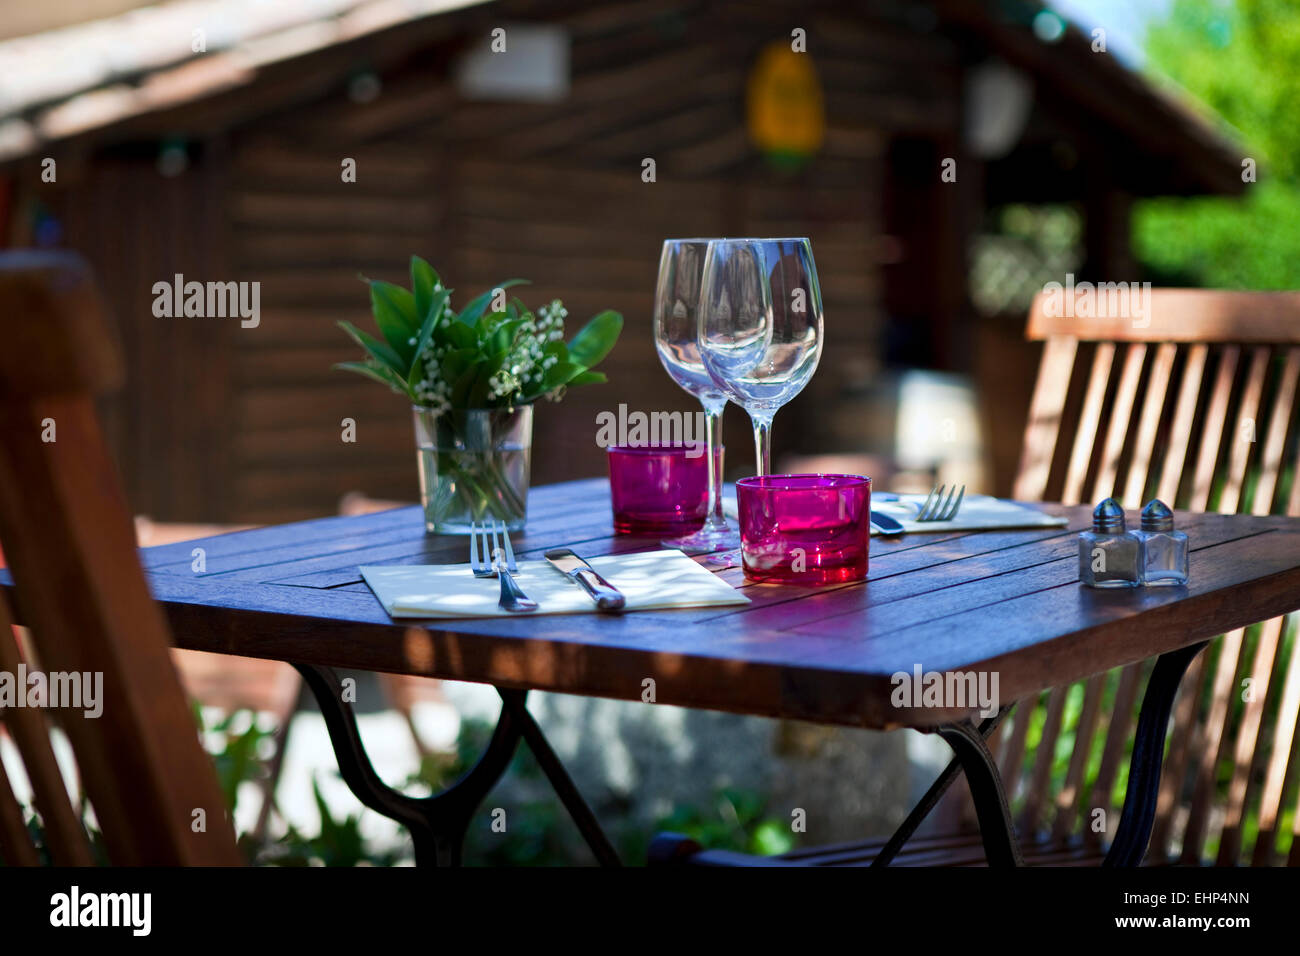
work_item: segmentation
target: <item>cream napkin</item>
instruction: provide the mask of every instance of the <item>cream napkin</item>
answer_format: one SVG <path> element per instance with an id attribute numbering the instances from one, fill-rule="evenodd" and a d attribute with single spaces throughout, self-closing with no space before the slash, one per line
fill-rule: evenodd
<path id="1" fill-rule="evenodd" d="M 989 496 L 967 494 L 954 520 L 939 522 L 917 522 L 913 519 L 927 498 L 925 494 L 899 495 L 898 501 L 881 500 L 873 494 L 871 508 L 899 521 L 908 533 L 968 530 L 1002 530 L 1066 526 L 1066 518 L 1049 515 L 1034 508 Z"/>
<path id="2" fill-rule="evenodd" d="M 499 608 L 500 584 L 496 578 L 474 578 L 468 564 L 407 566 L 361 566 L 361 574 L 390 615 L 396 618 L 526 617 Z M 587 557 L 588 563 L 626 596 L 626 610 L 637 610 L 750 603 L 748 598 L 678 550 Z M 529 614 L 595 613 L 597 607 L 586 591 L 544 560 L 520 560 L 513 575 L 522 590 L 540 606 Z"/>
<path id="3" fill-rule="evenodd" d="M 883 494 L 871 496 L 871 508 L 899 521 L 907 533 L 970 530 L 1005 530 L 1056 527 L 1062 527 L 1068 523 L 1065 518 L 1048 515 L 1034 508 L 989 496 L 966 494 L 955 520 L 940 522 L 917 522 L 913 519 L 927 498 L 925 494 L 898 495 L 898 500 L 882 500 Z M 734 518 L 738 513 L 734 493 L 724 494 L 724 511 Z M 879 534 L 873 527 L 871 534 Z"/>

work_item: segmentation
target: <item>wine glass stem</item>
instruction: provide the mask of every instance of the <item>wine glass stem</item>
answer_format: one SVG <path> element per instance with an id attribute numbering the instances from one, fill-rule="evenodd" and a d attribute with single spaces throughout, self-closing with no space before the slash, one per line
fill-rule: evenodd
<path id="1" fill-rule="evenodd" d="M 721 463 L 718 458 L 718 450 L 721 446 L 722 436 L 722 416 L 726 404 L 724 400 L 720 405 L 703 401 L 705 420 L 708 487 L 708 516 L 703 530 L 727 530 L 726 520 L 723 512 Z"/>
<path id="2" fill-rule="evenodd" d="M 751 414 L 754 433 L 757 475 L 761 477 L 771 474 L 770 449 L 770 435 L 772 416 L 768 415 L 763 417 Z"/>

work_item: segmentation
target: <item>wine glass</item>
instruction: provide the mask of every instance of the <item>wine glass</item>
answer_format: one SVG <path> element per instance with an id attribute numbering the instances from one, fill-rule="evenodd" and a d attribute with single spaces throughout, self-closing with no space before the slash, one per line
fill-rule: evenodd
<path id="1" fill-rule="evenodd" d="M 775 412 L 799 393 L 814 374 L 822 351 L 823 319 L 822 299 L 810 241 L 806 238 L 779 239 L 719 239 L 708 245 L 701 283 L 698 342 L 703 364 L 724 395 L 748 411 L 754 428 L 757 475 L 770 475 L 770 429 Z"/>
<path id="2" fill-rule="evenodd" d="M 697 310 L 699 305 L 703 268 L 710 239 L 667 239 L 663 244 L 655 295 L 654 332 L 656 350 L 663 365 L 675 382 L 700 401 L 704 409 L 708 476 L 707 508 L 708 516 L 703 527 L 691 535 L 664 541 L 664 545 L 695 554 L 739 548 L 739 537 L 735 528 L 729 525 L 723 513 L 721 459 L 722 414 L 728 399 L 703 366 L 699 355 Z"/>

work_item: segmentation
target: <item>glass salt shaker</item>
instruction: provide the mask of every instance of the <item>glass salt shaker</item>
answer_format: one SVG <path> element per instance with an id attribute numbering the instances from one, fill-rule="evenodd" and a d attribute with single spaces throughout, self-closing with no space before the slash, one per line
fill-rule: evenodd
<path id="1" fill-rule="evenodd" d="M 1139 585 L 1139 541 L 1125 531 L 1125 517 L 1122 507 L 1112 498 L 1107 498 L 1094 509 L 1092 530 L 1079 533 L 1079 577 L 1082 584 L 1097 588 L 1131 588 Z"/>
<path id="2" fill-rule="evenodd" d="M 1189 551 L 1188 538 L 1184 532 L 1174 530 L 1174 517 L 1172 512 L 1161 500 L 1153 499 L 1143 508 L 1139 529 L 1128 533 L 1139 542 L 1139 558 L 1142 584 L 1149 586 L 1178 586 L 1187 584 Z"/>

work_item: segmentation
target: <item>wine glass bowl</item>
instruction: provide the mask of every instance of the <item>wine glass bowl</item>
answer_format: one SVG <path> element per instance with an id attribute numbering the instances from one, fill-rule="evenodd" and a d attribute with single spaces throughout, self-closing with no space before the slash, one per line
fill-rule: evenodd
<path id="1" fill-rule="evenodd" d="M 704 266 L 712 239 L 666 239 L 662 249 L 657 282 L 653 322 L 655 346 L 661 362 L 674 381 L 700 401 L 704 411 L 708 489 L 707 516 L 703 527 L 693 534 L 664 541 L 664 545 L 699 554 L 736 550 L 739 545 L 739 536 L 723 514 L 721 494 L 722 466 L 721 425 L 727 397 L 703 364 L 698 343 L 700 299 Z"/>
<path id="2" fill-rule="evenodd" d="M 664 241 L 659 269 L 653 322 L 656 351 L 666 370 L 678 385 L 707 405 L 712 405 L 719 409 L 725 405 L 726 397 L 703 365 L 698 348 L 698 310 L 704 261 L 711 239 L 669 239 Z"/>
<path id="3" fill-rule="evenodd" d="M 703 364 L 725 396 L 748 411 L 754 424 L 758 475 L 770 474 L 770 426 L 776 411 L 800 393 L 815 372 L 821 354 L 824 318 L 821 293 L 810 241 L 805 238 L 716 240 L 708 246 L 703 270 L 698 318 L 698 345 Z"/>

